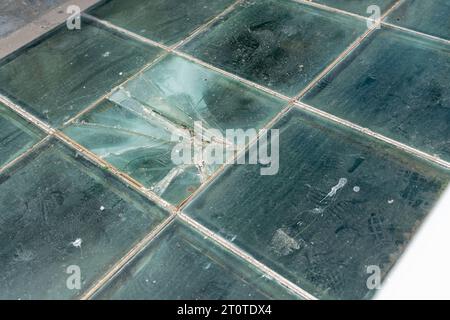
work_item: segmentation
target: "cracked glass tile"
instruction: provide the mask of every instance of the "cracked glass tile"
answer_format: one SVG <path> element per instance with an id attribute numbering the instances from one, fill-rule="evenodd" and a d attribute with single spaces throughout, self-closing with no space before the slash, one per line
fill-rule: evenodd
<path id="1" fill-rule="evenodd" d="M 415 37 L 400 31 L 389 29 L 383 29 L 377 31 L 343 62 L 313 88 L 302 100 L 311 105 L 411 146 L 446 159 L 450 160 L 450 114 L 448 109 L 450 101 L 450 46 L 423 38 Z"/>
<path id="2" fill-rule="evenodd" d="M 215 72 L 177 56 L 168 56 L 154 66 L 132 80 L 115 92 L 105 101 L 63 131 L 67 134 L 92 151 L 141 183 L 176 204 L 188 197 L 218 166 L 197 164 L 175 165 L 170 157 L 178 141 L 172 141 L 172 134 L 178 134 L 191 143 L 191 134 L 194 130 L 194 121 L 200 121 L 205 130 L 218 129 L 224 136 L 227 129 L 238 129 L 261 128 L 280 111 L 286 102 L 227 78 Z"/>
<path id="3" fill-rule="evenodd" d="M 406 0 L 393 12 L 386 18 L 387 22 L 417 31 L 444 38 L 445 39 L 450 39 L 450 2 L 446 0 L 421 1 L 417 0 Z"/>
<path id="4" fill-rule="evenodd" d="M 195 199 L 187 207 L 185 212 L 204 225 L 239 246 L 250 254 L 317 297 L 327 299 L 354 299 L 369 298 L 375 293 L 366 286 L 368 278 L 367 266 L 379 266 L 383 278 L 401 254 L 410 239 L 447 185 L 450 177 L 448 172 L 356 132 L 294 109 L 272 127 L 280 130 L 279 173 L 271 176 L 260 176 L 260 165 L 232 165 Z"/>
<path id="5" fill-rule="evenodd" d="M 369 16 L 374 13 L 372 11 L 368 12 L 369 6 L 375 5 L 381 8 L 381 14 L 382 14 L 395 4 L 397 0 L 313 0 L 313 2 L 319 3 L 342 10 L 358 14 L 364 16 Z"/>
<path id="6" fill-rule="evenodd" d="M 181 1 L 175 0 L 154 0 L 150 1 L 142 0 L 131 0 L 125 1 L 113 0 L 89 12 L 93 15 L 101 19 L 109 21 L 121 27 L 148 38 L 167 45 L 171 45 L 186 38 L 198 28 L 219 14 L 232 4 L 236 0 L 185 0 Z"/>
<path id="7" fill-rule="evenodd" d="M 133 191 L 106 172 L 58 142 L 51 140 L 8 169 L 0 175 L 0 241 L 2 245 L 0 249 L 0 262 L 2 269 L 0 276 L 0 298 L 5 299 L 62 299 L 73 298 L 89 288 L 97 278 L 105 272 L 158 224 L 167 216 L 166 212 Z M 71 266 L 79 267 L 81 278 L 81 288 L 72 290 L 65 284 L 69 276 L 75 274 Z"/>
<path id="8" fill-rule="evenodd" d="M 0 92 L 14 100 L 28 111 L 52 125 L 59 126 L 63 123 L 94 102 L 155 58 L 160 53 L 159 49 L 128 39 L 121 35 L 98 26 L 86 20 L 82 20 L 81 30 L 68 30 L 64 25 L 34 43 L 3 60 L 0 66 Z"/>
<path id="9" fill-rule="evenodd" d="M 168 227 L 142 252 L 136 257 L 104 287 L 95 295 L 94 299 L 134 300 L 147 299 L 176 300 L 180 299 L 195 300 L 222 300 L 237 299 L 241 300 L 266 299 L 300 299 L 285 289 L 274 280 L 265 275 L 235 255 L 226 251 L 222 248 L 181 222 L 176 221 Z"/>
<path id="10" fill-rule="evenodd" d="M 208 30 L 184 46 L 182 50 L 202 60 L 257 83 L 291 96 L 296 95 L 302 89 L 343 51 L 366 30 L 367 26 L 365 22 L 347 16 L 335 14 L 291 1 L 246 1 L 229 14 L 215 24 Z"/>
<path id="11" fill-rule="evenodd" d="M 13 160 L 35 144 L 44 137 L 44 133 L 25 120 L 2 104 L 0 102 L 0 167 Z"/>

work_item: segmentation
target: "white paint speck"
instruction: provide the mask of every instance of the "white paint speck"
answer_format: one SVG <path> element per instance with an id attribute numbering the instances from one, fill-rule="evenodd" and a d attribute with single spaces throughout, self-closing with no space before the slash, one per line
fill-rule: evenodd
<path id="1" fill-rule="evenodd" d="M 311 211 L 314 213 L 318 214 L 323 213 L 325 209 L 321 207 L 316 207 L 318 208 L 315 208 Z"/>
<path id="2" fill-rule="evenodd" d="M 328 198 L 335 196 L 337 192 L 338 191 L 343 188 L 347 184 L 348 180 L 345 178 L 340 178 L 337 185 L 336 185 L 332 187 L 330 192 L 319 202 L 321 202 Z"/>
<path id="3" fill-rule="evenodd" d="M 106 52 L 102 55 L 102 56 L 106 58 L 107 57 L 109 57 L 111 53 L 108 51 Z"/>
<path id="4" fill-rule="evenodd" d="M 104 211 L 105 209 L 104 205 L 103 207 L 102 205 L 100 208 L 100 211 Z"/>
<path id="5" fill-rule="evenodd" d="M 358 193 L 360 191 L 360 187 L 358 186 L 354 186 L 353 189 L 354 192 Z"/>
<path id="6" fill-rule="evenodd" d="M 81 238 L 77 238 L 75 241 L 71 242 L 72 245 L 77 248 L 81 248 L 82 240 Z"/>
<path id="7" fill-rule="evenodd" d="M 388 200 L 389 205 L 390 204 L 393 204 L 395 202 L 393 201 L 395 200 L 392 199 Z"/>

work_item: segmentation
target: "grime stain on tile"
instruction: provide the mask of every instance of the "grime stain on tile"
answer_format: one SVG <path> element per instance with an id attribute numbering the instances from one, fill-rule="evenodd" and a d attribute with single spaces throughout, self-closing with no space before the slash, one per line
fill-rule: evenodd
<path id="1" fill-rule="evenodd" d="M 265 1 L 246 1 L 223 19 L 215 23 L 213 27 L 184 46 L 182 50 L 200 59 L 250 80 L 290 96 L 297 94 L 303 88 L 367 29 L 366 23 L 362 21 L 351 17 L 335 14 L 291 1 Z"/>

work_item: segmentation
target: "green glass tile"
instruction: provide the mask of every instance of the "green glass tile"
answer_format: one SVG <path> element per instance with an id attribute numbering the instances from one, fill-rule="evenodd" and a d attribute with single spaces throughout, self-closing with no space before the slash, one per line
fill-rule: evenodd
<path id="1" fill-rule="evenodd" d="M 312 0 L 315 2 L 322 4 L 342 10 L 354 13 L 365 16 L 370 16 L 374 13 L 372 11 L 368 12 L 368 8 L 373 5 L 378 6 L 380 9 L 382 15 L 385 12 L 397 2 L 397 0 Z"/>
<path id="2" fill-rule="evenodd" d="M 205 129 L 217 129 L 224 134 L 227 129 L 236 129 L 261 128 L 280 111 L 286 102 L 256 90 L 189 61 L 175 56 L 169 56 L 113 93 L 109 99 L 64 130 L 71 137 L 117 167 L 167 199 L 177 204 L 186 198 L 214 171 L 217 166 L 176 165 L 172 162 L 171 153 L 177 143 L 171 140 L 173 132 L 183 132 L 189 136 L 194 129 L 194 121 L 200 121 Z"/>
<path id="3" fill-rule="evenodd" d="M 304 102 L 414 147 L 449 160 L 450 156 L 450 115 L 448 108 L 450 101 L 450 46 L 420 38 L 415 37 L 403 32 L 389 29 L 379 30 L 366 41 L 357 50 L 326 77 L 303 99 Z"/>
<path id="4" fill-rule="evenodd" d="M 447 0 L 435 0 L 431 1 L 415 0 L 406 0 L 392 13 L 387 17 L 386 21 L 397 25 L 435 36 L 441 37 L 446 39 L 450 39 L 450 2 Z"/>
<path id="5" fill-rule="evenodd" d="M 94 16 L 111 22 L 128 30 L 164 44 L 171 45 L 185 38 L 198 28 L 219 14 L 232 4 L 236 0 L 185 0 L 181 1 L 175 0 L 154 0 L 150 1 L 142 0 L 131 0 L 125 1 L 113 0 L 89 12 Z"/>
<path id="6" fill-rule="evenodd" d="M 344 15 L 335 14 L 291 1 L 280 1 L 264 0 L 262 1 L 246 1 L 223 19 L 213 25 L 212 28 L 185 45 L 182 49 L 187 52 L 207 62 L 255 82 L 292 96 L 298 93 L 302 89 L 343 51 L 367 29 L 367 23 Z"/>
<path id="7" fill-rule="evenodd" d="M 186 207 L 186 213 L 235 244 L 317 297 L 339 299 L 358 299 L 371 297 L 375 292 L 367 288 L 367 281 L 373 273 L 367 273 L 367 266 L 379 266 L 383 278 L 398 258 L 417 228 L 447 185 L 450 177 L 448 172 L 405 154 L 398 150 L 343 127 L 338 127 L 331 123 L 294 109 L 273 126 L 280 130 L 279 171 L 277 175 L 261 176 L 259 165 L 232 165 L 194 200 Z"/>
<path id="8" fill-rule="evenodd" d="M 0 278 L 0 298 L 5 299 L 60 299 L 73 298 L 88 288 L 105 272 L 158 224 L 167 215 L 164 211 L 141 196 L 133 192 L 105 171 L 100 169 L 78 154 L 57 142 L 52 140 L 0 175 L 0 241 L 2 245 L 0 252 L 2 271 Z M 74 271 L 71 266 L 78 266 L 81 277 L 81 289 L 68 289 L 67 282 Z"/>
<path id="9" fill-rule="evenodd" d="M 159 49 L 128 39 L 123 36 L 83 20 L 80 30 L 68 30 L 64 25 L 35 43 L 4 60 L 0 65 L 0 92 L 5 95 L 15 100 L 29 111 L 41 119 L 53 125 L 58 126 L 91 104 L 152 60 L 159 54 Z"/>
<path id="10" fill-rule="evenodd" d="M 298 298 L 275 282 L 238 257 L 226 251 L 211 241 L 205 238 L 181 222 L 176 221 L 171 225 L 103 288 L 96 294 L 95 299 L 155 299 L 220 300 L 237 299 L 241 300 L 264 299 L 293 299 Z"/>
<path id="11" fill-rule="evenodd" d="M 13 160 L 45 136 L 42 132 L 0 103 L 0 167 Z"/>

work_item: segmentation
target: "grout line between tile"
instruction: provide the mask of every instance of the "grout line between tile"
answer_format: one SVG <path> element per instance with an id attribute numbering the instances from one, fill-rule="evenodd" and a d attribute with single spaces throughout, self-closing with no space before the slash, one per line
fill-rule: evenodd
<path id="1" fill-rule="evenodd" d="M 70 119 L 63 124 L 62 128 L 64 128 L 76 121 L 85 114 L 96 108 L 101 102 L 108 98 L 117 90 L 128 82 L 136 78 L 148 69 L 166 57 L 168 53 L 164 51 L 164 53 L 160 55 L 151 62 L 147 64 L 139 71 L 131 76 L 123 82 L 118 85 L 99 98 L 87 107 L 78 113 Z"/>
<path id="2" fill-rule="evenodd" d="M 51 128 L 51 127 L 27 112 L 4 96 L 0 94 L 0 102 L 20 114 L 24 118 L 33 123 L 41 129 L 48 133 L 48 135 L 56 138 L 62 142 L 86 157 L 88 159 L 93 162 L 98 166 L 106 169 L 115 176 L 119 178 L 123 182 L 131 187 L 157 204 L 161 207 L 173 213 L 176 209 L 175 207 L 152 192 L 140 183 L 126 174 L 122 172 L 106 161 L 82 146 L 59 130 Z"/>
<path id="3" fill-rule="evenodd" d="M 243 0 L 237 0 L 227 8 L 218 15 L 213 18 L 198 28 L 194 31 L 189 36 L 182 40 L 177 43 L 171 47 L 173 49 L 178 48 L 186 43 L 190 41 L 209 27 L 227 14 L 234 10 L 237 6 L 243 2 Z"/>
<path id="4" fill-rule="evenodd" d="M 295 293 L 303 298 L 307 300 L 316 300 L 318 299 L 306 291 L 302 289 L 273 270 L 251 256 L 236 246 L 210 230 L 185 214 L 180 212 L 178 216 L 180 219 L 202 234 L 206 236 L 211 239 L 225 248 L 229 251 L 237 255 L 261 271 L 266 274 L 291 291 Z"/>
<path id="5" fill-rule="evenodd" d="M 333 13 L 338 13 L 338 14 L 350 16 L 358 19 L 366 21 L 369 20 L 367 17 L 354 13 L 340 9 L 328 6 L 328 5 L 323 4 L 315 2 L 315 0 L 291 0 L 291 1 L 308 6 L 309 6 Z"/>
<path id="6" fill-rule="evenodd" d="M 355 49 L 359 47 L 361 43 L 373 33 L 377 29 L 377 25 L 375 23 L 359 37 L 346 49 L 329 65 L 317 76 L 303 89 L 295 96 L 295 100 L 299 100 L 301 98 L 310 90 L 325 76 L 341 62 L 347 58 Z M 402 0 L 398 0 L 395 4 L 382 15 L 381 21 L 391 12 L 399 5 L 404 1 Z M 299 0 L 293 0 L 294 2 L 311 4 L 312 2 L 303 1 Z M 367 18 L 360 16 L 367 21 L 374 21 Z"/>
<path id="7" fill-rule="evenodd" d="M 227 77 L 240 82 L 249 86 L 260 90 L 278 98 L 290 102 L 291 98 L 287 96 L 276 91 L 246 79 L 224 70 L 216 67 L 212 65 L 183 52 L 177 50 L 173 50 L 173 54 L 177 55 L 191 61 L 203 66 L 207 68 L 223 75 Z"/>
<path id="8" fill-rule="evenodd" d="M 101 167 L 108 169 L 114 176 L 118 177 L 121 181 L 130 186 L 137 191 L 145 196 L 149 199 L 163 208 L 170 212 L 174 212 L 176 209 L 173 205 L 169 203 L 134 179 L 127 174 L 122 172 L 114 166 L 109 163 L 96 155 L 87 149 L 80 145 L 75 141 L 61 132 L 56 130 L 54 136 L 64 143 L 77 151 Z"/>
<path id="9" fill-rule="evenodd" d="M 215 171 L 209 176 L 207 180 L 202 183 L 194 192 L 179 205 L 179 210 L 181 211 L 198 195 L 202 192 L 219 176 L 225 171 L 229 164 L 223 164 Z M 267 130 L 272 127 L 274 123 L 275 123 L 287 113 L 292 107 L 293 102 L 289 102 L 285 107 L 262 128 Z M 244 147 L 239 150 L 238 149 L 232 159 L 234 162 L 247 151 L 247 150 L 258 142 L 259 136 L 256 137 L 256 138 L 248 142 Z"/>
<path id="10" fill-rule="evenodd" d="M 117 274 L 136 256 L 155 238 L 165 230 L 174 220 L 176 216 L 175 214 L 171 214 L 154 229 L 150 232 L 142 239 L 126 254 L 118 261 L 101 277 L 87 290 L 83 294 L 79 296 L 79 300 L 87 300 L 91 299 L 96 292 L 106 284 Z"/>
<path id="11" fill-rule="evenodd" d="M 431 35 L 426 33 L 399 26 L 385 21 L 384 20 L 387 16 L 404 3 L 404 0 L 400 0 L 391 7 L 387 12 L 383 14 L 381 21 L 381 25 L 413 34 L 419 37 L 423 37 L 428 38 L 432 40 L 443 42 L 450 45 L 450 40 Z M 359 14 L 354 13 L 340 9 L 331 7 L 324 4 L 318 3 L 313 0 L 291 0 L 291 1 L 306 5 L 325 10 L 331 12 L 349 16 L 362 20 L 369 21 L 374 21 L 370 17 L 366 17 Z"/>
<path id="12" fill-rule="evenodd" d="M 366 31 L 359 37 L 343 52 L 330 64 L 323 70 L 303 89 L 295 97 L 295 99 L 300 99 L 310 90 L 325 76 L 341 62 L 347 58 L 349 54 L 353 52 L 362 42 L 365 39 L 371 35 L 375 29 L 374 26 Z"/>
<path id="13" fill-rule="evenodd" d="M 160 43 L 144 37 L 113 24 L 105 20 L 100 19 L 85 12 L 82 13 L 82 17 L 100 24 L 107 28 L 114 30 L 131 38 L 136 40 L 159 48 L 165 51 L 165 52 L 149 63 L 145 65 L 138 71 L 127 79 L 116 86 L 89 106 L 81 111 L 63 124 L 63 128 L 74 122 L 82 116 L 98 106 L 103 100 L 111 96 L 111 94 L 130 81 L 136 78 L 157 63 L 163 59 L 174 50 L 184 44 L 190 41 L 219 19 L 233 10 L 237 6 L 244 0 L 238 0 L 213 18 L 198 28 L 190 35 L 186 38 L 180 41 L 171 47 L 161 44 Z"/>
<path id="14" fill-rule="evenodd" d="M 50 126 L 34 116 L 30 114 L 21 107 L 15 103 L 13 102 L 8 98 L 0 94 L 0 102 L 2 103 L 11 109 L 18 114 L 23 118 L 35 125 L 41 129 L 47 134 L 52 136 L 55 130 L 52 128 Z"/>
<path id="15" fill-rule="evenodd" d="M 434 41 L 441 42 L 447 45 L 450 45 L 450 40 L 431 35 L 421 32 L 406 28 L 399 26 L 396 25 L 388 22 L 382 21 L 382 25 L 386 26 L 387 27 L 405 32 L 417 36 L 417 38 L 426 38 Z"/>
<path id="16" fill-rule="evenodd" d="M 165 45 L 157 42 L 153 40 L 147 38 L 128 30 L 118 26 L 112 23 L 105 20 L 100 19 L 87 13 L 82 13 L 82 17 L 94 22 L 98 23 L 109 29 L 116 31 L 129 37 L 136 40 L 146 44 L 157 47 L 169 52 L 172 50 L 171 47 Z"/>
<path id="17" fill-rule="evenodd" d="M 0 174 L 1 174 L 7 169 L 11 167 L 21 160 L 44 144 L 49 140 L 51 136 L 47 135 L 39 141 L 37 142 L 25 151 L 15 158 L 9 162 L 0 167 Z"/>
<path id="18" fill-rule="evenodd" d="M 402 143 L 378 133 L 374 132 L 367 128 L 362 127 L 349 121 L 345 120 L 321 110 L 301 102 L 296 101 L 293 106 L 299 109 L 308 111 L 319 116 L 327 119 L 344 126 L 350 128 L 363 134 L 384 142 L 390 145 L 402 150 L 419 158 L 432 162 L 441 166 L 447 169 L 450 169 L 450 162 L 443 160 L 438 157 L 434 156 Z"/>

